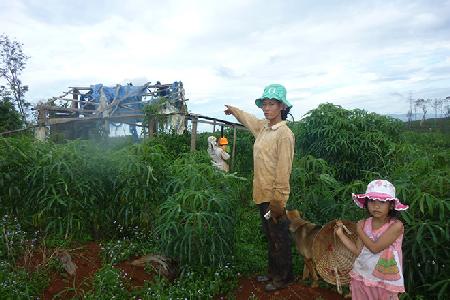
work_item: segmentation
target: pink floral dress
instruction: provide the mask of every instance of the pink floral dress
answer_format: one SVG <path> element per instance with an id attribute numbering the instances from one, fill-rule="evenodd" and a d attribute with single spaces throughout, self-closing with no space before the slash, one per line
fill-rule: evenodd
<path id="1" fill-rule="evenodd" d="M 385 300 L 398 299 L 398 293 L 405 291 L 402 267 L 402 248 L 403 232 L 389 247 L 375 254 L 371 252 L 368 248 L 364 246 L 356 260 L 350 273 L 351 281 L 352 299 L 377 300 Z M 364 221 L 364 231 L 368 237 L 375 241 L 393 224 L 400 221 L 396 220 L 392 220 L 375 231 L 372 227 L 372 218 L 369 218 Z"/>

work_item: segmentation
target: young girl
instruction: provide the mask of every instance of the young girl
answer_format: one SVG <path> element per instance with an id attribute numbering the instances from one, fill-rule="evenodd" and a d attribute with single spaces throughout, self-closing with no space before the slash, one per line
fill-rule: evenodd
<path id="1" fill-rule="evenodd" d="M 342 231 L 342 222 L 337 221 L 335 232 L 349 250 L 358 255 L 350 272 L 351 280 L 350 286 L 353 299 L 370 300 L 398 299 L 398 294 L 405 291 L 404 287 L 402 267 L 402 257 L 403 223 L 396 218 L 399 211 L 405 210 L 409 207 L 401 202 L 395 195 L 395 188 L 388 180 L 375 180 L 369 183 L 365 194 L 353 194 L 352 197 L 355 203 L 361 208 L 366 208 L 371 216 L 367 219 L 358 221 L 357 230 L 359 239 L 355 245 Z"/>

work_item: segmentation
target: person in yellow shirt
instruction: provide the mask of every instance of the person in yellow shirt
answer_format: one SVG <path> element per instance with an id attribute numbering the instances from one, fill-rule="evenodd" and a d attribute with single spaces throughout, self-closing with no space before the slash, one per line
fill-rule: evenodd
<path id="1" fill-rule="evenodd" d="M 255 104 L 262 109 L 265 119 L 262 120 L 233 106 L 226 105 L 225 114 L 232 115 L 247 128 L 251 131 L 255 138 L 253 149 L 254 170 L 253 187 L 253 199 L 259 208 L 263 230 L 268 241 L 268 274 L 256 277 L 259 282 L 266 282 L 265 291 L 274 291 L 287 286 L 294 278 L 292 268 L 291 241 L 288 228 L 289 222 L 285 214 L 285 208 L 290 192 L 290 177 L 294 152 L 294 136 L 285 121 L 292 105 L 286 99 L 286 88 L 279 84 L 271 84 L 265 88 L 262 97 L 255 100 Z M 266 218 L 267 214 L 270 210 L 270 217 Z"/>

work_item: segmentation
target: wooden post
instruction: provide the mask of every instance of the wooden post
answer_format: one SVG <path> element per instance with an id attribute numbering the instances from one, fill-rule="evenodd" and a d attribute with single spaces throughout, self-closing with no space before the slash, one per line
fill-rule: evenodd
<path id="1" fill-rule="evenodd" d="M 41 141 L 45 141 L 46 137 L 46 111 L 41 108 L 38 107 L 38 116 L 37 120 L 38 126 L 35 131 L 35 137 L 36 139 Z"/>
<path id="2" fill-rule="evenodd" d="M 148 128 L 148 132 L 149 138 L 153 138 L 155 133 L 154 131 L 155 127 L 155 121 L 154 117 L 150 116 L 149 119 Z"/>
<path id="3" fill-rule="evenodd" d="M 193 151 L 195 151 L 196 145 L 197 127 L 198 119 L 197 117 L 193 117 L 192 120 L 192 124 L 191 141 L 191 146 L 190 150 Z"/>
<path id="4" fill-rule="evenodd" d="M 237 136 L 236 131 L 236 126 L 233 125 L 233 145 L 232 150 L 231 163 L 231 167 L 232 171 L 234 167 L 234 162 L 236 147 L 236 140 Z"/>
<path id="5" fill-rule="evenodd" d="M 79 94 L 80 94 L 78 89 L 73 89 L 73 100 L 77 100 L 76 101 L 72 101 L 72 103 L 71 107 L 75 109 L 78 109 L 78 100 L 79 100 L 78 98 Z M 78 116 L 78 113 L 77 114 Z"/>
<path id="6" fill-rule="evenodd" d="M 105 119 L 104 122 L 104 130 L 107 137 L 109 136 L 110 132 L 110 123 L 109 119 Z"/>

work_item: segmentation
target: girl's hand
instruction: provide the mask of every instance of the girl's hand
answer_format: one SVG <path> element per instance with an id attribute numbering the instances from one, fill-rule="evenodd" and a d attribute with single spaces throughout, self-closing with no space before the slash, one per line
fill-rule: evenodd
<path id="1" fill-rule="evenodd" d="M 226 115 L 230 115 L 233 114 L 231 110 L 229 105 L 225 105 L 226 109 L 225 108 L 224 112 Z"/>
<path id="2" fill-rule="evenodd" d="M 359 255 L 360 250 L 359 246 L 343 233 L 343 222 L 339 220 L 337 220 L 335 225 L 334 230 L 336 234 L 347 249 L 349 249 L 353 254 L 358 255 Z"/>
<path id="3" fill-rule="evenodd" d="M 334 232 L 337 234 L 335 235 L 341 236 L 343 233 L 343 225 L 342 221 L 338 220 L 338 222 L 337 220 L 334 228 Z"/>

